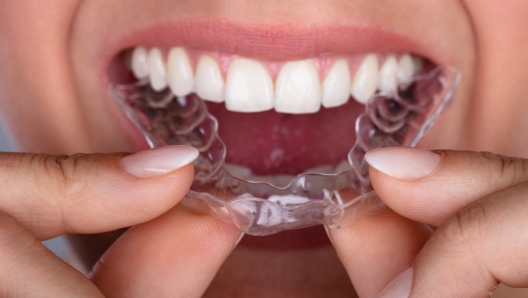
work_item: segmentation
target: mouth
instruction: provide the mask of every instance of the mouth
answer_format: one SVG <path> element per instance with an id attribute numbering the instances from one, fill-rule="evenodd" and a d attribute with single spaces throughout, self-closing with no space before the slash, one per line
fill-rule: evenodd
<path id="1" fill-rule="evenodd" d="M 317 45 L 322 51 L 306 53 L 305 47 L 296 52 L 258 47 L 258 43 L 230 50 L 225 41 L 214 45 L 190 39 L 187 44 L 146 43 L 132 45 L 120 51 L 111 64 L 110 71 L 114 97 L 145 137 L 151 147 L 179 144 L 194 145 L 203 153 L 195 165 L 195 183 L 183 203 L 198 211 L 206 211 L 234 223 L 248 235 L 265 235 L 322 224 L 332 227 L 348 224 L 362 215 L 380 212 L 384 207 L 370 190 L 367 167 L 363 159 L 364 152 L 376 148 L 390 146 L 414 146 L 428 129 L 449 101 L 458 82 L 457 72 L 426 55 L 423 48 L 408 42 L 379 44 L 372 38 L 368 42 L 346 51 L 341 48 L 330 50 L 332 43 L 327 40 Z M 394 34 L 376 32 L 374 36 L 396 41 Z"/>

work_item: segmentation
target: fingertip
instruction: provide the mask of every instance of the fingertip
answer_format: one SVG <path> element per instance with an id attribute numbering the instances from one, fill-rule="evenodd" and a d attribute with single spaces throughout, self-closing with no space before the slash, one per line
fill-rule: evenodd
<path id="1" fill-rule="evenodd" d="M 393 178 L 404 180 L 417 180 L 428 176 L 434 173 L 440 166 L 442 159 L 442 155 L 435 151 L 423 150 L 425 149 L 398 147 L 388 147 L 373 150 L 366 153 L 365 159 L 370 166 L 380 172 Z"/>
<path id="2" fill-rule="evenodd" d="M 151 149 L 122 157 L 119 161 L 120 166 L 128 173 L 139 178 L 148 178 L 161 176 L 179 169 L 184 166 L 188 165 L 194 161 L 199 155 L 199 151 L 193 147 L 180 145 L 173 146 L 169 146 Z"/>

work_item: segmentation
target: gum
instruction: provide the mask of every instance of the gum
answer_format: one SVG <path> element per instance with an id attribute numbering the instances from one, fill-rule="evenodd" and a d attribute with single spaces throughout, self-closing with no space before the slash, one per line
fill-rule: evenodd
<path id="1" fill-rule="evenodd" d="M 218 122 L 207 110 L 205 103 L 195 95 L 176 97 L 167 90 L 160 92 L 153 92 L 145 80 L 129 85 L 112 85 L 110 92 L 123 111 L 143 134 L 150 147 L 157 147 L 176 144 L 193 146 L 201 152 L 195 163 L 195 178 L 191 189 L 182 201 L 185 206 L 197 212 L 208 213 L 220 219 L 233 223 L 246 234 L 261 236 L 277 233 L 284 230 L 297 229 L 322 224 L 334 229 L 352 224 L 363 216 L 380 213 L 386 207 L 372 190 L 368 174 L 368 166 L 364 158 L 365 153 L 372 149 L 391 146 L 404 146 L 413 147 L 430 129 L 438 117 L 450 103 L 460 79 L 460 74 L 456 69 L 447 66 L 436 68 L 402 83 L 396 92 L 375 94 L 365 107 L 365 112 L 356 119 L 356 143 L 347 156 L 353 170 L 335 174 L 300 174 L 287 186 L 282 188 L 263 182 L 248 181 L 232 176 L 224 167 L 226 148 L 218 134 Z"/>

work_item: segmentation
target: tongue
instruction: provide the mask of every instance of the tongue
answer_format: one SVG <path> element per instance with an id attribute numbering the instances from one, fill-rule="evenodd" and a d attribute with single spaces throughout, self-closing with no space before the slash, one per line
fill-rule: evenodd
<path id="1" fill-rule="evenodd" d="M 341 161 L 347 159 L 348 152 L 354 145 L 356 136 L 355 129 L 355 120 L 364 110 L 364 106 L 351 99 L 346 105 L 329 109 L 322 108 L 319 112 L 312 114 L 295 115 L 278 113 L 274 111 L 255 113 L 239 113 L 227 111 L 224 104 L 207 103 L 208 110 L 219 121 L 219 135 L 226 145 L 227 151 L 226 162 L 249 167 L 255 175 L 265 175 L 288 174 L 296 175 L 303 172 L 307 169 L 323 165 L 330 165 L 335 166 Z"/>

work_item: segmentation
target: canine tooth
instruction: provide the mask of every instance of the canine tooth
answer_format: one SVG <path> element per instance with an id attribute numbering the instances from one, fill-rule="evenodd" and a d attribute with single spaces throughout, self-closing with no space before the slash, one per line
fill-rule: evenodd
<path id="1" fill-rule="evenodd" d="M 147 51 L 145 48 L 141 47 L 137 47 L 133 50 L 131 62 L 131 66 L 134 76 L 138 79 L 143 79 L 148 77 L 149 75 L 149 68 L 147 60 Z"/>
<path id="2" fill-rule="evenodd" d="M 386 60 L 381 69 L 379 75 L 379 89 L 382 91 L 388 92 L 396 90 L 397 86 L 397 76 L 396 78 L 398 67 L 398 63 L 395 57 L 391 56 Z"/>
<path id="3" fill-rule="evenodd" d="M 279 74 L 276 82 L 275 105 L 275 110 L 278 112 L 295 114 L 308 113 L 314 113 L 319 111 L 321 103 L 321 92 L 319 76 L 317 71 L 312 63 L 307 61 L 288 62 L 284 65 Z"/>
<path id="4" fill-rule="evenodd" d="M 398 80 L 400 83 L 404 82 L 410 78 L 414 73 L 414 64 L 413 59 L 410 55 L 406 54 L 406 55 L 402 56 L 400 60 L 398 65 L 397 76 Z"/>
<path id="5" fill-rule="evenodd" d="M 378 73 L 379 65 L 378 58 L 373 54 L 369 54 L 364 60 L 357 71 L 353 82 L 351 85 L 351 94 L 355 99 L 357 101 L 361 103 L 366 104 L 370 98 L 375 92 L 377 88 L 378 84 Z"/>
<path id="6" fill-rule="evenodd" d="M 216 102 L 220 103 L 224 101 L 224 86 L 225 84 L 221 74 L 220 69 L 216 61 L 212 57 L 208 56 L 202 56 L 199 60 L 197 64 L 197 68 L 196 72 L 195 83 L 198 96 L 205 100 Z"/>
<path id="7" fill-rule="evenodd" d="M 269 72 L 258 62 L 253 60 L 240 58 L 232 61 L 228 69 L 225 92 L 226 108 L 231 111 L 242 112 L 259 112 L 272 109 L 274 104 L 273 93 L 273 84 Z"/>
<path id="8" fill-rule="evenodd" d="M 167 86 L 166 73 L 165 66 L 161 52 L 158 48 L 154 48 L 149 51 L 147 59 L 149 68 L 150 78 L 151 87 L 156 91 L 160 91 L 166 88 Z"/>
<path id="9" fill-rule="evenodd" d="M 168 84 L 172 92 L 177 96 L 185 96 L 191 93 L 193 88 L 194 84 L 193 74 L 190 62 L 186 52 L 182 47 L 178 47 L 170 50 L 168 57 L 167 76 Z"/>
<path id="10" fill-rule="evenodd" d="M 322 90 L 322 105 L 327 108 L 340 106 L 344 104 L 348 101 L 350 94 L 349 95 L 350 81 L 350 74 L 348 64 L 345 60 L 338 60 L 332 67 L 330 71 L 327 75 L 323 83 Z"/>

